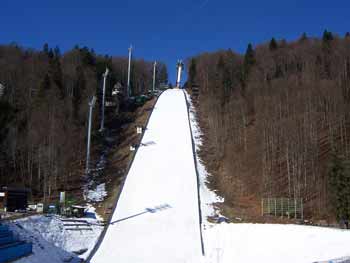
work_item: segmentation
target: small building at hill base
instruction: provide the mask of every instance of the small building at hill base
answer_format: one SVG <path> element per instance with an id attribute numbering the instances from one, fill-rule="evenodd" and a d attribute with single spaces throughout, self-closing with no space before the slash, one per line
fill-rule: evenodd
<path id="1" fill-rule="evenodd" d="M 26 210 L 28 203 L 28 195 L 30 192 L 30 190 L 25 188 L 5 187 L 1 187 L 0 190 L 0 211 L 9 212 L 14 212 L 19 210 L 22 211 Z"/>

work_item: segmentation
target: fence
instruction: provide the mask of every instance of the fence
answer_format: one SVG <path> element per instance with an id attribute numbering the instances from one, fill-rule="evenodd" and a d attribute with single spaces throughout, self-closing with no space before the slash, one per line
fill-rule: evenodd
<path id="1" fill-rule="evenodd" d="M 263 198 L 261 202 L 262 215 L 271 215 L 284 217 L 285 216 L 289 218 L 299 218 L 303 219 L 303 200 L 300 198 Z"/>

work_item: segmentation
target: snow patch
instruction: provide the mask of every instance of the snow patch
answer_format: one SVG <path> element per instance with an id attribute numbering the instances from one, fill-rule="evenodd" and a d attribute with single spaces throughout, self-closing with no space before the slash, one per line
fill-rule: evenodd
<path id="1" fill-rule="evenodd" d="M 104 183 L 98 184 L 100 181 L 99 179 L 104 172 L 107 162 L 107 155 L 111 148 L 112 147 L 107 145 L 105 149 L 102 152 L 99 159 L 93 168 L 89 170 L 89 174 L 87 178 L 87 182 L 84 187 L 84 200 L 88 202 L 99 202 L 103 201 L 107 194 Z M 110 137 L 106 137 L 105 140 L 109 143 L 113 142 L 114 139 Z"/>
<path id="2" fill-rule="evenodd" d="M 50 242 L 46 240 L 42 237 L 40 232 L 29 229 L 23 227 L 21 223 L 17 222 L 18 223 L 7 223 L 12 231 L 13 231 L 14 235 L 20 238 L 20 240 L 24 240 L 33 244 L 33 254 L 26 257 L 20 259 L 15 262 L 18 263 L 40 263 L 44 262 L 57 263 L 67 262 L 76 263 L 82 260 L 74 254 L 57 247 Z"/>
<path id="3" fill-rule="evenodd" d="M 32 216 L 25 218 L 16 220 L 8 224 L 12 231 L 23 240 L 33 243 L 33 254 L 16 262 L 24 263 L 25 262 L 50 262 L 54 263 L 63 262 L 81 262 L 82 259 L 86 259 L 97 241 L 104 227 L 100 223 L 100 217 L 95 213 L 95 209 L 91 205 L 88 209 L 88 217 L 80 218 L 78 220 L 83 220 L 86 225 L 85 230 L 69 230 L 75 227 L 73 226 L 67 226 L 68 223 L 72 225 L 78 223 L 63 221 L 68 219 L 55 215 L 51 216 L 39 215 Z M 71 218 L 71 220 L 77 220 L 76 218 Z"/>
<path id="4" fill-rule="evenodd" d="M 209 189 L 207 185 L 208 183 L 208 179 L 211 175 L 208 172 L 202 160 L 198 156 L 198 154 L 196 154 L 197 169 L 199 174 L 200 188 L 201 210 L 203 218 L 203 225 L 205 226 L 210 225 L 207 218 L 211 216 L 218 216 L 221 214 L 215 209 L 213 204 L 218 203 L 224 202 L 224 198 L 220 197 L 213 191 Z M 189 94 L 185 91 L 186 98 L 189 105 L 190 124 L 191 124 L 192 133 L 195 145 L 195 149 L 196 153 L 198 153 L 203 144 L 202 136 L 203 134 L 199 126 L 197 119 L 196 112 Z"/>
<path id="5" fill-rule="evenodd" d="M 103 201 L 106 196 L 107 196 L 107 192 L 105 188 L 105 183 L 104 183 L 97 185 L 95 189 L 89 190 L 87 190 L 86 195 L 86 199 L 89 201 L 94 202 L 98 202 Z"/>
<path id="6" fill-rule="evenodd" d="M 268 224 L 231 224 L 224 223 L 219 225 L 214 225 L 204 230 L 205 236 L 206 254 L 205 263 L 224 262 L 234 262 L 243 263 L 247 262 L 292 263 L 311 263 L 316 261 L 321 262 L 340 262 L 344 263 L 350 260 L 350 248 L 349 250 L 350 235 L 349 231 L 308 226 Z M 338 257 L 343 255 L 343 259 L 323 261 L 325 260 Z"/>

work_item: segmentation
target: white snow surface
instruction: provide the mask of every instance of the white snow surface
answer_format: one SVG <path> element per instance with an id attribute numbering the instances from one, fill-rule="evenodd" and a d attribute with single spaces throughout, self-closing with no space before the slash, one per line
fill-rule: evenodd
<path id="1" fill-rule="evenodd" d="M 228 224 L 224 223 L 207 228 L 204 232 L 206 252 L 206 257 L 204 262 L 234 262 L 243 263 L 247 262 L 292 263 L 310 263 L 334 258 L 343 257 L 343 260 L 337 262 L 343 262 L 350 257 L 350 232 L 345 230 L 341 230 L 326 228 L 307 226 L 270 224 Z"/>
<path id="2" fill-rule="evenodd" d="M 107 196 L 107 192 L 105 188 L 105 183 L 104 183 L 97 185 L 95 189 L 91 190 L 87 190 L 87 192 L 86 197 L 88 201 L 95 202 L 99 202 L 103 201 L 106 196 Z"/>
<path id="3" fill-rule="evenodd" d="M 15 261 L 17 263 L 41 263 L 45 262 L 56 263 L 68 262 L 73 263 L 77 263 L 81 260 L 75 255 L 55 246 L 50 242 L 46 240 L 42 237 L 40 232 L 33 230 L 24 228 L 21 223 L 10 223 L 9 226 L 16 236 L 20 238 L 20 240 L 24 240 L 33 244 L 33 253 L 28 256 Z"/>
<path id="4" fill-rule="evenodd" d="M 95 212 L 95 208 L 91 207 L 88 210 L 91 217 L 80 218 L 80 220 L 85 220 L 89 223 L 89 227 L 92 230 L 77 230 L 79 231 L 66 230 L 73 227 L 65 227 L 64 224 L 74 224 L 71 222 L 65 222 L 61 219 L 67 219 L 57 216 L 52 216 L 36 215 L 21 219 L 8 223 L 9 226 L 20 239 L 33 243 L 33 254 L 16 261 L 20 263 L 37 263 L 48 262 L 52 263 L 71 262 L 81 262 L 81 259 L 86 259 L 93 248 L 97 240 L 103 229 L 103 226 L 99 225 L 100 218 Z M 86 251 L 79 256 L 74 253 L 79 251 Z"/>
<path id="5" fill-rule="evenodd" d="M 214 208 L 214 204 L 223 200 L 207 187 L 206 183 L 209 175 L 202 161 L 196 156 L 200 182 L 200 192 L 202 215 L 203 219 L 202 228 L 205 252 L 205 256 L 201 261 L 207 263 L 250 263 L 257 262 L 280 263 L 299 263 L 326 262 L 341 263 L 350 262 L 350 230 L 344 230 L 298 225 L 258 224 L 235 224 L 231 223 L 213 224 L 207 221 L 207 216 L 220 215 Z M 188 93 L 186 95 L 190 105 L 190 118 L 196 151 L 200 150 L 202 144 L 200 128 L 196 119 L 196 113 Z"/>
<path id="6" fill-rule="evenodd" d="M 190 129 L 187 113 L 186 101 L 182 90 L 174 89 L 163 92 L 155 106 L 140 146 L 126 180 L 115 211 L 112 217 L 112 221 L 99 248 L 90 262 L 97 263 L 113 262 L 146 263 L 165 262 L 169 263 L 188 262 L 201 262 L 201 247 L 197 188 L 197 182 L 193 157 Z"/>

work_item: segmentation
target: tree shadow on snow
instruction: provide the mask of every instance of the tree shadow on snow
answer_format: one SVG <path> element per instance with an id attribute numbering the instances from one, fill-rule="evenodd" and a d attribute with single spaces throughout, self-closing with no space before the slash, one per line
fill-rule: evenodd
<path id="1" fill-rule="evenodd" d="M 164 205 L 157 206 L 153 208 L 145 208 L 145 210 L 141 212 L 124 218 L 116 220 L 110 223 L 110 225 L 116 224 L 116 223 L 130 219 L 136 217 L 140 216 L 144 214 L 151 213 L 156 213 L 167 209 L 172 208 L 169 204 L 162 204 Z"/>

